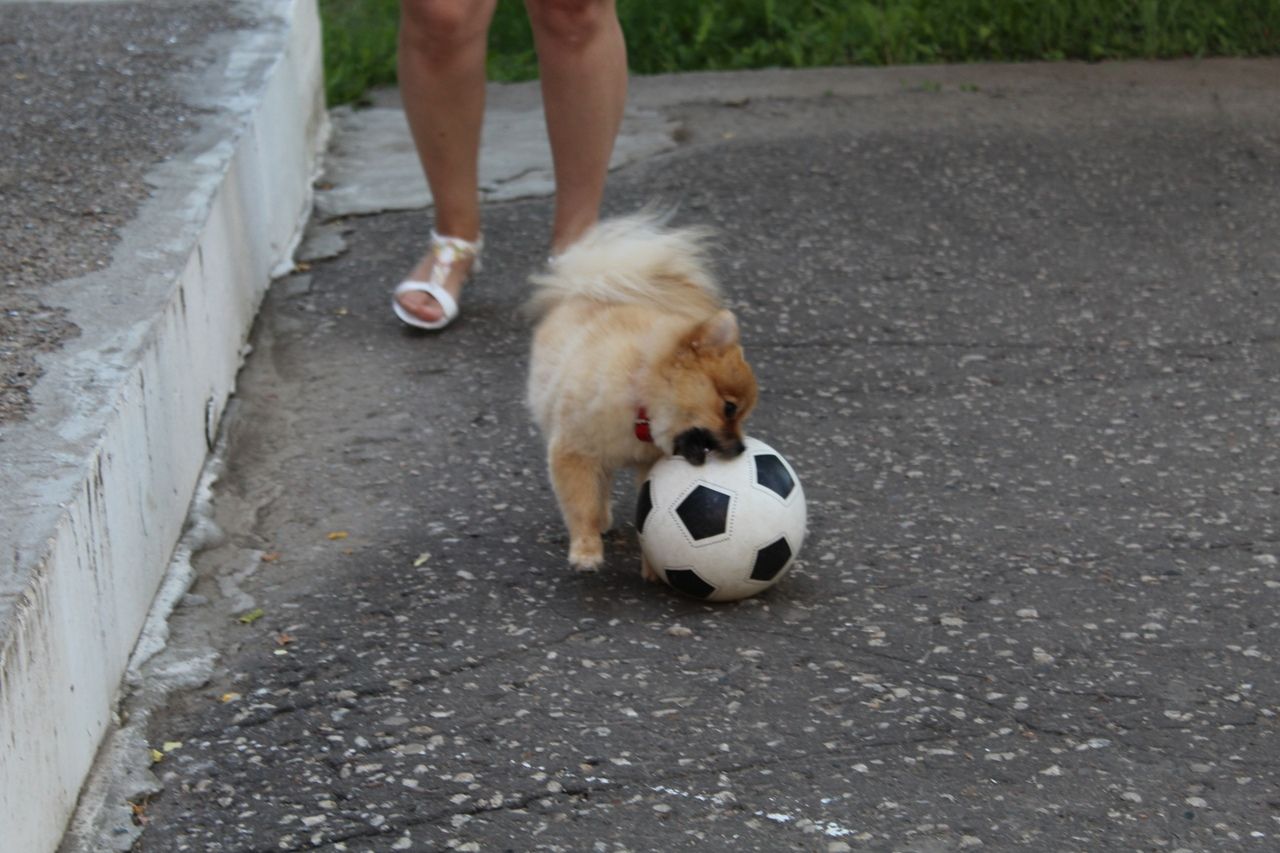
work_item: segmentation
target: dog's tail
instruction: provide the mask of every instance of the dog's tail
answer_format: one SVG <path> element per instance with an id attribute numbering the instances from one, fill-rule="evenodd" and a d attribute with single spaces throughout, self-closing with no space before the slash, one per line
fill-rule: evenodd
<path id="1" fill-rule="evenodd" d="M 669 312 L 701 317 L 720 305 L 720 289 L 708 270 L 705 241 L 710 231 L 698 227 L 667 228 L 667 216 L 647 212 L 601 222 L 550 263 L 546 270 L 531 277 L 536 288 L 529 307 L 537 316 L 566 301 L 580 299 L 609 304 L 654 304 Z"/>

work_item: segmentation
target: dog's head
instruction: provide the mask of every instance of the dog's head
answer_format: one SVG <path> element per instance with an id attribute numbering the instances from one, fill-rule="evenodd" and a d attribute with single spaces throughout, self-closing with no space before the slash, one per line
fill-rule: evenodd
<path id="1" fill-rule="evenodd" d="M 655 441 L 664 448 L 696 465 L 703 464 L 709 451 L 730 459 L 744 451 L 743 422 L 754 406 L 757 398 L 757 382 L 743 355 L 736 318 L 729 310 L 723 310 L 694 327 L 678 341 L 674 349 L 654 366 L 653 409 L 662 411 L 663 417 L 655 420 Z"/>

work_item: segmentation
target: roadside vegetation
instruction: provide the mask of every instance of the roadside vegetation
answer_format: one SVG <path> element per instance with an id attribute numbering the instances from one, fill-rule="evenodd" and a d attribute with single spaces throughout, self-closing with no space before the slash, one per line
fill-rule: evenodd
<path id="1" fill-rule="evenodd" d="M 1147 59 L 1198 56 L 1255 56 L 1280 54 L 1280 0 L 717 0 L 617 0 L 633 72 L 643 74 L 698 70 L 993 61 Z M 326 75 L 330 106 L 357 100 L 368 88 L 394 82 L 398 0 L 319 0 L 324 29 Z M 493 80 L 516 81 L 536 77 L 536 59 L 522 1 L 500 0 L 490 34 L 489 75 Z"/>

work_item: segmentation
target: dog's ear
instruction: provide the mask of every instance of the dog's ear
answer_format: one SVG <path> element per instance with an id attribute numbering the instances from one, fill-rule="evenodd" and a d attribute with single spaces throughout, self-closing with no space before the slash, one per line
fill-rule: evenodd
<path id="1" fill-rule="evenodd" d="M 735 315 L 725 308 L 696 327 L 689 341 L 689 346 L 695 351 L 712 351 L 721 350 L 739 343 L 739 327 Z"/>

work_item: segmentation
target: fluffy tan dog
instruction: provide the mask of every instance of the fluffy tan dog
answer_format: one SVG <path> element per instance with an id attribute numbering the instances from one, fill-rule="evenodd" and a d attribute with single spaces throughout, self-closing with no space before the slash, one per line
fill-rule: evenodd
<path id="1" fill-rule="evenodd" d="M 595 570 L 603 560 L 602 532 L 611 526 L 610 496 L 613 477 L 618 468 L 633 466 L 641 483 L 652 465 L 664 455 L 678 454 L 701 465 L 709 451 L 729 457 L 743 452 L 742 424 L 758 397 L 755 378 L 743 356 L 736 317 L 722 306 L 718 286 L 708 272 L 701 229 L 668 229 L 658 217 L 643 215 L 602 222 L 551 263 L 547 272 L 532 277 L 536 288 L 532 306 L 539 319 L 533 342 L 527 402 L 546 440 L 551 481 L 570 536 L 569 563 L 577 570 Z M 646 564 L 641 568 L 646 578 L 656 578 Z"/>

